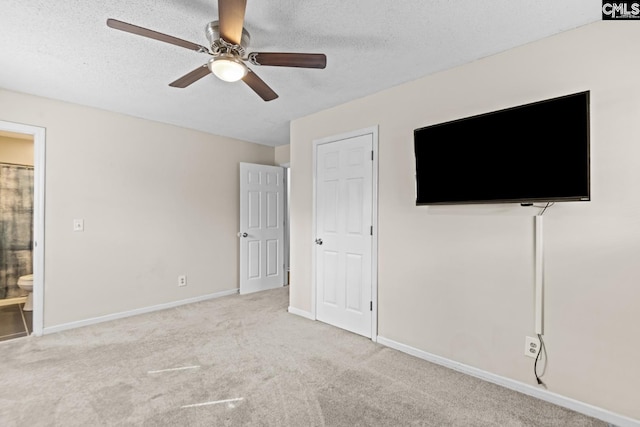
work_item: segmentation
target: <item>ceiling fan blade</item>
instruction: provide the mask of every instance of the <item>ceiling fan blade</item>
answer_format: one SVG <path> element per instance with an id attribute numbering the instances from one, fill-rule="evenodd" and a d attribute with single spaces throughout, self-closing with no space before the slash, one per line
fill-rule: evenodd
<path id="1" fill-rule="evenodd" d="M 114 19 L 107 19 L 107 25 L 112 28 L 153 39 L 168 43 L 196 51 L 208 53 L 209 51 L 206 47 L 178 38 L 161 33 Z"/>
<path id="2" fill-rule="evenodd" d="M 255 65 L 272 66 L 297 67 L 306 68 L 315 68 L 324 69 L 326 66 L 326 55 L 322 54 L 304 53 L 279 53 L 271 52 L 267 53 L 263 52 L 255 52 L 250 54 L 249 55 L 249 61 Z"/>
<path id="3" fill-rule="evenodd" d="M 226 41 L 240 46 L 241 41 L 246 5 L 246 0 L 218 0 L 218 5 L 220 36 Z"/>
<path id="4" fill-rule="evenodd" d="M 265 101 L 270 101 L 278 98 L 278 95 L 259 77 L 249 68 L 248 72 L 242 80 L 253 90 Z"/>
<path id="5" fill-rule="evenodd" d="M 211 72 L 206 63 L 196 69 L 181 77 L 173 82 L 169 84 L 169 86 L 179 88 L 184 88 L 188 86 L 207 75 Z"/>

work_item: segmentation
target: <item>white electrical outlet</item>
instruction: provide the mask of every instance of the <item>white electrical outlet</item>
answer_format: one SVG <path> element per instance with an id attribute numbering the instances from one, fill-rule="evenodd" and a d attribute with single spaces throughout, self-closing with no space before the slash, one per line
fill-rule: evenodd
<path id="1" fill-rule="evenodd" d="M 540 340 L 536 337 L 531 337 L 527 336 L 525 339 L 525 355 L 532 358 L 536 358 L 537 354 L 540 349 Z"/>
<path id="2" fill-rule="evenodd" d="M 178 286 L 181 287 L 186 286 L 187 284 L 187 276 L 185 275 L 182 275 L 178 276 Z"/>

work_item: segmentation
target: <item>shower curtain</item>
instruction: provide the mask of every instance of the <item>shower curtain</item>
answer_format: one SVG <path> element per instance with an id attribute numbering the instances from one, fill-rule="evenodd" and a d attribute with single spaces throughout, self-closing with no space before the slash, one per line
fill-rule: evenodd
<path id="1" fill-rule="evenodd" d="M 33 167 L 2 164 L 0 162 L 0 298 L 8 298 L 22 294 L 17 285 L 18 278 L 23 275 L 32 274 L 33 247 Z"/>

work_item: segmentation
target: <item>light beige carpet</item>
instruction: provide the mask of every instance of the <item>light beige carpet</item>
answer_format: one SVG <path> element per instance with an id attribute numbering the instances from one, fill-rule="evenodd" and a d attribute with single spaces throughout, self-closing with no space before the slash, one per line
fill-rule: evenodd
<path id="1" fill-rule="evenodd" d="M 321 426 L 603 426 L 607 424 L 538 400 L 415 358 L 336 328 L 287 313 L 288 289 L 283 288 L 246 296 L 231 296 L 36 338 L 26 338 L 0 343 L 0 426 L 9 426 Z"/>

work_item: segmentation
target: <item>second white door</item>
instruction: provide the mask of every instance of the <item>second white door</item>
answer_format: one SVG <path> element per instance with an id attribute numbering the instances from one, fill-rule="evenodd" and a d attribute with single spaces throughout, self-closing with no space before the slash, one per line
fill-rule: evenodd
<path id="1" fill-rule="evenodd" d="M 367 134 L 316 145 L 316 252 L 315 256 L 316 272 L 316 316 L 319 320 L 364 336 L 372 337 L 372 261 L 373 207 L 373 135 Z"/>
<path id="2" fill-rule="evenodd" d="M 284 184 L 283 168 L 271 166 L 245 163 L 240 163 L 240 231 L 238 235 L 240 239 L 240 293 L 244 294 L 284 286 L 284 261 L 283 256 L 284 234 L 284 214 L 283 210 Z"/>

